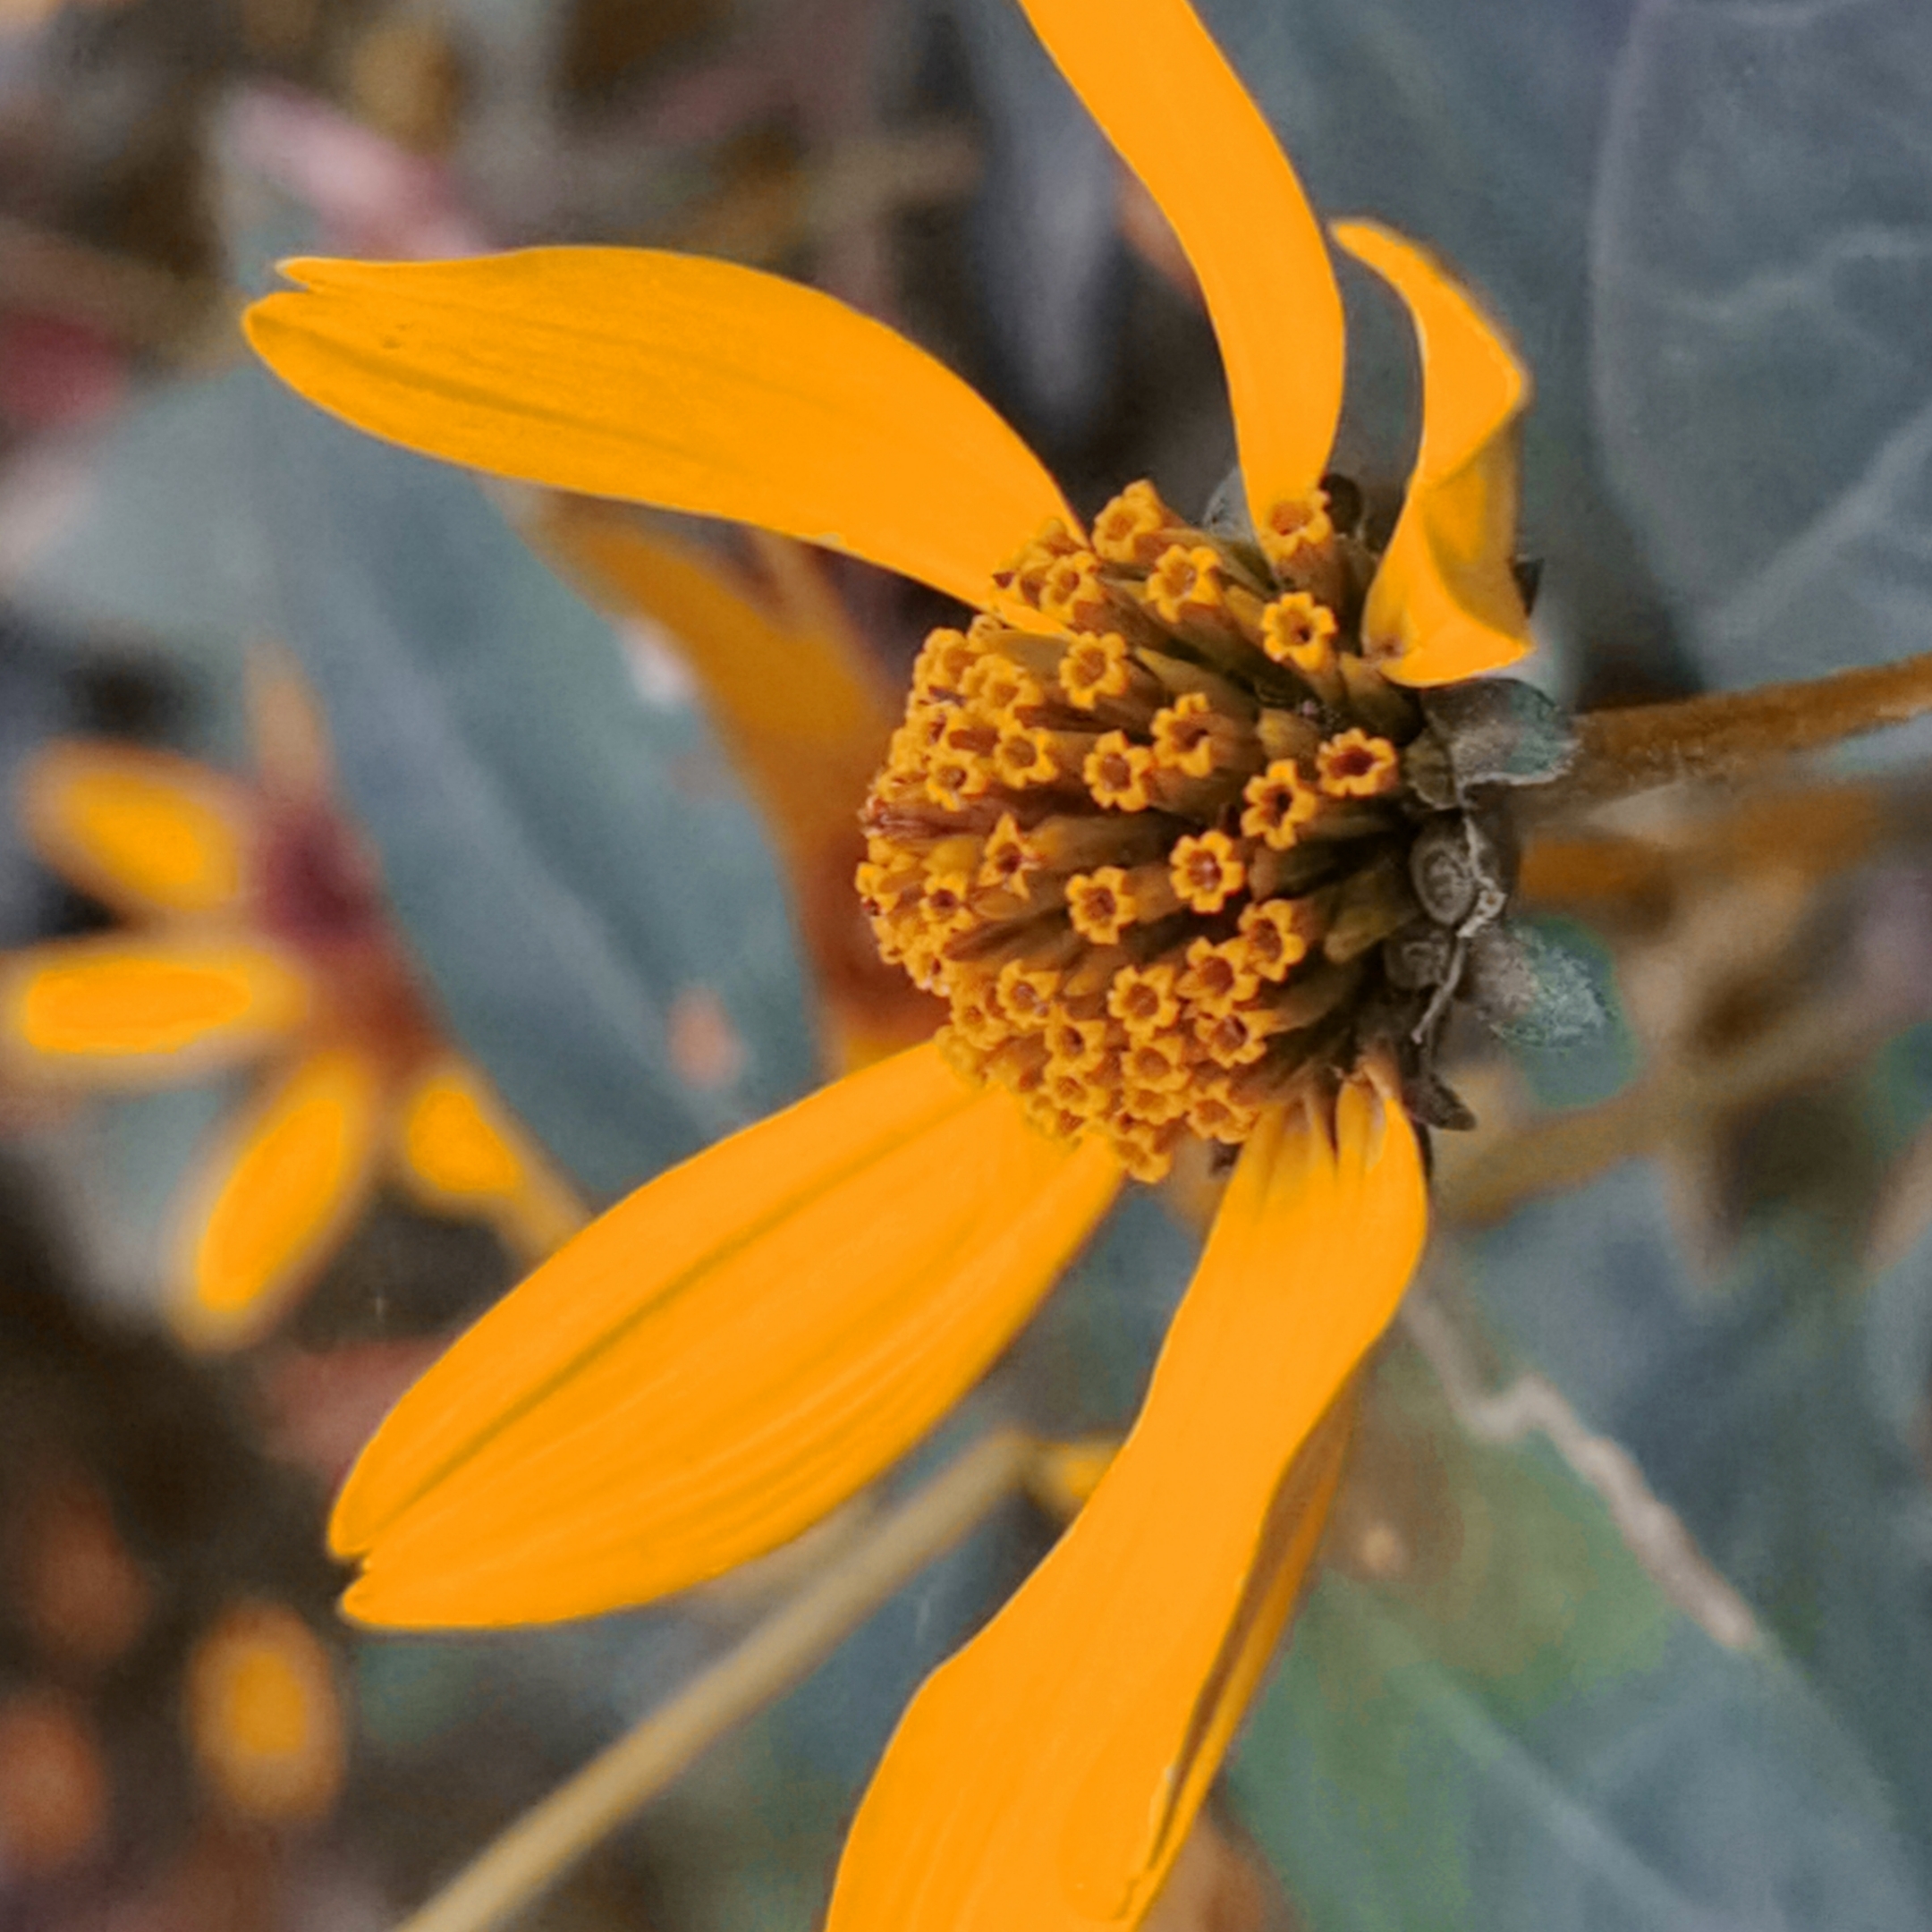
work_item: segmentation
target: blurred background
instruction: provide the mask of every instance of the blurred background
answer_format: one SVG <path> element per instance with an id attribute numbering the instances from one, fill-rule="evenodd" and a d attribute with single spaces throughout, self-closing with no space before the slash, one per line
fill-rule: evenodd
<path id="1" fill-rule="evenodd" d="M 864 1530 L 864 1512 L 767 1565 L 651 1613 L 457 1641 L 380 1636 L 341 1623 L 320 1531 L 331 1488 L 386 1405 L 457 1330 L 601 1204 L 836 1071 L 927 1033 L 936 1016 L 873 960 L 849 894 L 856 806 L 936 597 L 796 546 L 489 484 L 357 437 L 284 394 L 243 355 L 234 317 L 293 251 L 428 258 L 549 241 L 678 246 L 784 271 L 891 320 L 980 386 L 1089 511 L 1136 476 L 1198 509 L 1233 453 L 1213 339 L 1174 238 L 1000 0 L 0 0 L 0 1926 L 7 1932 L 374 1932 L 399 1922 L 559 1781 L 705 1670 Z M 1462 1040 L 1453 1072 L 1481 1124 L 1437 1146 L 1438 1240 L 1375 1380 L 1320 1576 L 1162 1919 L 1172 1928 L 1694 1932 L 1932 1924 L 1932 740 L 1909 727 L 1741 792 L 1659 798 L 1529 846 L 1524 914 L 1588 972 L 1606 1017 L 1584 1040 Z M 1324 212 L 1389 221 L 1455 262 L 1533 366 L 1522 548 L 1541 564 L 1534 680 L 1586 708 L 1812 675 L 1926 650 L 1932 566 L 1932 13 L 1911 0 L 1729 7 L 1701 0 L 1200 0 Z M 716 1742 L 519 1922 L 577 1931 L 760 1932 L 816 1924 L 849 1810 L 910 1690 L 1022 1576 L 1057 1528 L 1048 1496 L 1007 1499 L 786 1695 Z M 987 1382 L 888 1491 L 1004 1422 L 1070 1442 L 1123 1428 L 1195 1252 L 1199 1202 L 1182 1186 L 1129 1200 Z M 1399 484 L 1412 452 L 1416 379 L 1402 318 L 1350 270 L 1351 392 L 1338 465 L 1372 487 Z M 189 999 L 211 963 L 249 991 L 216 1050 L 183 1057 L 99 1030 L 88 987 Z M 295 1148 L 325 1179 L 265 1219 L 262 1177 Z"/>

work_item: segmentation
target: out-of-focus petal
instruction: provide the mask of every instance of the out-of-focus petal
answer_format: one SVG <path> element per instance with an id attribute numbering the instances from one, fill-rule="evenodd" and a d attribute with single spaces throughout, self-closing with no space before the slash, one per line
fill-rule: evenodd
<path id="1" fill-rule="evenodd" d="M 311 1007 L 311 982 L 293 957 L 239 934 L 217 930 L 203 933 L 176 931 L 149 938 L 120 935 L 47 943 L 0 957 L 0 1063 L 23 1079 L 100 1086 L 174 1084 L 252 1057 L 302 1024 Z"/>
<path id="2" fill-rule="evenodd" d="M 242 890 L 250 842 L 250 805 L 246 789 L 210 768 L 166 752 L 84 741 L 61 741 L 47 745 L 28 762 L 20 779 L 19 807 L 27 835 L 47 861 L 84 891 L 128 913 L 207 914 L 232 904 Z"/>
<path id="3" fill-rule="evenodd" d="M 1423 420 L 1418 455 L 1401 515 L 1368 594 L 1362 626 L 1364 647 L 1391 680 L 1416 686 L 1443 683 L 1503 669 L 1533 648 L 1528 618 L 1513 570 L 1519 494 L 1519 423 L 1530 394 L 1530 379 L 1507 343 L 1467 293 L 1427 252 L 1375 224 L 1336 224 L 1336 241 L 1391 284 L 1411 312 L 1421 359 Z"/>
<path id="4" fill-rule="evenodd" d="M 1051 479 L 1015 434 L 966 383 L 892 330 L 818 292 L 734 264 L 652 250 L 547 249 L 439 263 L 387 265 L 306 259 L 283 265 L 304 292 L 275 293 L 250 309 L 246 326 L 255 350 L 298 392 L 367 431 L 457 462 L 556 487 L 741 521 L 850 552 L 977 603 L 991 597 L 990 574 L 1051 518 L 1074 521 Z"/>
<path id="5" fill-rule="evenodd" d="M 396 1408 L 351 1475 L 330 1529 L 335 1547 L 368 1563 L 345 1607 L 365 1620 L 414 1627 L 555 1620 L 643 1601 L 691 1585 L 791 1538 L 894 1461 L 970 1386 L 1034 1305 L 1113 1199 L 1120 1171 L 1102 1150 L 1064 1148 L 1039 1137 L 1004 1091 L 974 1092 L 927 1046 L 857 1074 L 663 1175 L 601 1218 L 475 1326 Z"/>
<path id="6" fill-rule="evenodd" d="M 774 836 L 794 855 L 818 850 L 833 828 L 855 839 L 856 814 L 894 722 L 855 639 L 836 623 L 788 624 L 724 559 L 633 523 L 626 513 L 595 504 L 565 502 L 546 519 L 543 530 L 565 563 L 589 577 L 602 601 L 663 628 L 703 687 L 708 708 L 756 795 Z"/>
<path id="7" fill-rule="evenodd" d="M 1427 1206 L 1418 1148 L 1405 1115 L 1360 1081 L 1346 1088 L 1337 1103 L 1334 1140 L 1304 1112 L 1275 1117 L 1248 1142 L 1194 1283 L 1175 1318 L 1137 1425 L 1084 1510 L 1033 1576 L 979 1637 L 930 1678 L 906 1713 L 857 1817 L 835 1893 L 829 1932 L 1091 1932 L 1096 1924 L 1133 1925 L 1157 1893 L 1288 1612 L 1332 1490 L 1344 1420 L 1335 1400 L 1394 1312 L 1420 1250 Z"/>
<path id="8" fill-rule="evenodd" d="M 638 525 L 628 513 L 579 499 L 558 503 L 540 529 L 562 562 L 585 578 L 602 602 L 661 626 L 698 675 L 711 712 L 785 858 L 802 932 L 815 970 L 831 1065 L 840 1072 L 868 1064 L 931 1034 L 945 1010 L 881 959 L 852 891 L 852 876 L 865 852 L 857 815 L 894 724 L 867 657 L 809 550 L 782 537 L 766 536 L 758 545 L 769 593 L 762 596 L 720 558 Z"/>
<path id="9" fill-rule="evenodd" d="M 200 1639 L 189 1663 L 185 1687 L 189 1740 L 202 1769 L 230 1809 L 245 1818 L 280 1826 L 312 1822 L 327 1815 L 340 1790 L 345 1767 L 345 1727 L 335 1674 L 327 1652 L 306 1623 L 282 1604 L 246 1600 L 231 1606 Z"/>
<path id="10" fill-rule="evenodd" d="M 1245 485 L 1258 529 L 1275 504 L 1306 495 L 1326 467 L 1343 399 L 1344 317 L 1324 238 L 1292 166 L 1260 113 L 1185 0 L 1021 0 L 1048 52 L 1173 225 L 1201 285 L 1225 366 Z"/>
<path id="11" fill-rule="evenodd" d="M 366 1200 L 379 1140 L 384 1088 L 382 1072 L 370 1059 L 348 1048 L 328 1047 L 309 1055 L 220 1132 L 218 1144 L 189 1189 L 175 1240 L 170 1311 L 179 1335 L 192 1346 L 213 1350 L 240 1347 L 256 1339 L 312 1281 Z"/>
<path id="12" fill-rule="evenodd" d="M 474 1068 L 448 1057 L 425 1069 L 400 1097 L 394 1120 L 395 1165 L 407 1187 L 432 1211 L 475 1216 L 490 1220 L 526 1260 L 534 1263 L 554 1251 L 583 1226 L 588 1217 L 573 1192 L 510 1116 Z"/>

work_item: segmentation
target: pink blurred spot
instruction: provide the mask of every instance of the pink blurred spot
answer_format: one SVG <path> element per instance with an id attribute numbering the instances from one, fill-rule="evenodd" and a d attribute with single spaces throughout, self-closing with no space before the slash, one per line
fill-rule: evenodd
<path id="1" fill-rule="evenodd" d="M 488 247 L 487 237 L 459 203 L 448 168 L 436 160 L 409 152 L 319 101 L 288 89 L 262 87 L 243 90 L 227 110 L 224 135 L 236 163 L 311 209 L 322 225 L 325 247 L 369 258 L 427 259 L 475 254 Z"/>
<path id="2" fill-rule="evenodd" d="M 0 413 L 30 429 L 81 424 L 102 419 L 119 404 L 127 388 L 124 360 L 107 337 L 74 320 L 29 312 L 0 316 Z"/>
<path id="3" fill-rule="evenodd" d="M 315 1474 L 331 1492 L 340 1485 L 359 1452 L 401 1395 L 449 1346 L 452 1335 L 351 1344 L 328 1351 L 288 1352 L 264 1365 L 258 1389 L 270 1453 Z"/>

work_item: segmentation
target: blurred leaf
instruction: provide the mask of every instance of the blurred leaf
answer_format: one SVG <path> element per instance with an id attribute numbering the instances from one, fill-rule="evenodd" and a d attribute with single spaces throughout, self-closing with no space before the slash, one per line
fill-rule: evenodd
<path id="1" fill-rule="evenodd" d="M 1565 1388 L 1590 1424 L 1625 1445 L 1709 1557 L 1745 1596 L 1889 1787 L 1921 1872 L 1932 1872 L 1932 1741 L 1919 1716 L 1932 1674 L 1932 1499 L 1925 1459 L 1932 1375 L 1932 1247 L 1926 1244 L 1872 1282 L 1860 1261 L 1877 1179 L 1932 1106 L 1932 1072 L 1923 1028 L 1895 1041 L 1870 1069 L 1818 1095 L 1797 1097 L 1771 1107 L 1752 1131 L 1755 1175 L 1785 1177 L 1782 1190 L 1762 1191 L 1728 1266 L 1707 1282 L 1688 1267 L 1657 1167 L 1632 1162 L 1569 1199 L 1537 1205 L 1464 1250 L 1482 1301 L 1513 1340 Z"/>
<path id="2" fill-rule="evenodd" d="M 993 387 L 1051 456 L 1089 436 L 1111 394 L 1115 340 L 1126 280 L 1115 216 L 1119 167 L 1112 148 L 1053 66 L 1014 0 L 944 0 L 944 10 L 956 30 L 984 129 L 985 169 L 969 218 L 973 285 L 994 360 Z"/>
<path id="3" fill-rule="evenodd" d="M 354 435 L 250 370 L 234 378 L 252 443 L 244 472 L 259 513 L 283 630 L 303 660 L 331 716 L 343 792 L 381 848 L 389 892 L 460 1033 L 513 1106 L 592 1187 L 626 1185 L 709 1137 L 792 1097 L 811 1080 L 813 1063 L 785 901 L 761 836 L 709 734 L 691 710 L 643 702 L 606 626 L 530 555 L 468 478 Z M 748 1048 L 723 1090 L 697 1091 L 677 1076 L 665 1031 L 673 1003 L 693 986 L 714 994 Z"/>
<path id="4" fill-rule="evenodd" d="M 1655 0 L 1640 8 L 1617 75 L 1595 218 L 1596 383 L 1601 435 L 1622 497 L 1689 622 L 1697 659 L 1716 682 L 1739 685 L 1922 650 L 1932 594 L 1932 401 L 1924 325 L 1932 275 L 1932 13 L 1914 0 L 1853 0 L 1830 7 L 1712 5 L 1702 0 Z"/>
<path id="5" fill-rule="evenodd" d="M 1530 8 L 1504 0 L 1419 7 L 1406 0 L 1361 0 L 1348 7 L 1201 0 L 1201 12 L 1275 127 L 1324 216 L 1375 216 L 1443 253 L 1503 322 L 1535 375 L 1537 400 L 1526 423 L 1522 552 L 1546 560 L 1537 630 L 1571 649 L 1587 646 L 1598 675 L 1669 676 L 1668 621 L 1602 469 L 1591 411 L 1589 216 L 1610 74 L 1633 10 L 1632 0 L 1556 0 Z M 1416 422 L 1408 326 L 1389 302 L 1351 271 L 1343 275 L 1350 333 L 1349 413 L 1335 454 L 1336 466 L 1368 481 L 1394 485 L 1405 472 Z"/>
<path id="6" fill-rule="evenodd" d="M 213 667 L 233 662 L 250 637 L 278 635 L 295 648 L 329 716 L 342 796 L 379 849 L 388 894 L 453 1026 L 517 1112 L 587 1186 L 613 1192 L 795 1094 L 810 1080 L 813 1057 L 784 897 L 757 826 L 701 719 L 680 699 L 650 700 L 632 683 L 610 630 L 532 557 L 468 477 L 353 435 L 249 369 L 167 394 L 102 443 L 89 513 L 37 566 L 29 587 L 44 606 L 189 642 Z M 680 996 L 708 991 L 745 1049 L 705 1062 L 733 1077 L 703 1089 L 680 1077 L 666 1033 Z"/>
<path id="7" fill-rule="evenodd" d="M 1906 1865 L 1879 1784 L 1804 1681 L 1767 1650 L 1724 1651 L 1674 1611 L 1623 1546 L 1597 1496 L 1546 1450 L 1483 1447 L 1460 1436 L 1420 1360 L 1398 1346 L 1378 1369 L 1353 1476 L 1330 1534 L 1331 1567 L 1302 1614 L 1285 1667 L 1254 1717 L 1233 1777 L 1234 1797 L 1313 1930 L 1483 1928 L 1483 1932 L 1662 1932 L 1828 1923 L 1877 1928 L 1922 1925 L 1927 1904 Z"/>

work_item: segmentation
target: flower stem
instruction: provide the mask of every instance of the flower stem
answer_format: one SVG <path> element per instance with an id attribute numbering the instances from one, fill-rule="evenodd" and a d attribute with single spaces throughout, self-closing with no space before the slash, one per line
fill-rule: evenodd
<path id="1" fill-rule="evenodd" d="M 1575 719 L 1580 748 L 1576 762 L 1562 778 L 1525 796 L 1526 808 L 1540 818 L 1598 803 L 1679 781 L 1707 782 L 1738 776 L 1779 758 L 1829 745 L 1932 713 L 1932 652 L 1886 665 L 1849 670 L 1810 680 L 1767 685 L 1745 691 L 1709 693 L 1689 699 L 1582 714 Z"/>
<path id="2" fill-rule="evenodd" d="M 712 1742 L 801 1679 L 906 1581 L 952 1546 L 1026 1481 L 1038 1451 L 1031 1437 L 1004 1429 L 983 1438 L 887 1515 L 866 1538 L 756 1626 L 743 1640 L 512 1826 L 445 1887 L 397 1928 L 397 1932 L 485 1932 L 528 1904 L 608 1833 L 668 1784 Z"/>
<path id="3" fill-rule="evenodd" d="M 1907 1023 L 1907 1015 L 1885 1009 L 1848 1012 L 1831 1006 L 1806 1010 L 1736 1054 L 1712 1062 L 1671 1066 L 1651 1072 L 1599 1105 L 1540 1115 L 1439 1167 L 1435 1191 L 1436 1212 L 1443 1224 L 1477 1227 L 1496 1224 L 1530 1199 L 1580 1187 L 1614 1165 L 1707 1126 L 1711 1121 L 1819 1080 L 1857 1062 Z"/>

